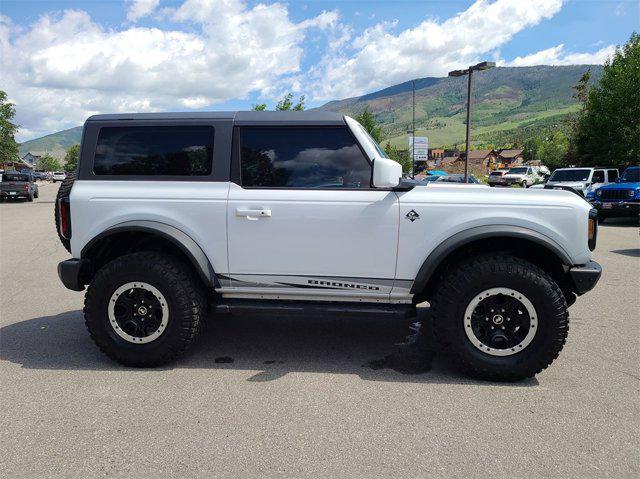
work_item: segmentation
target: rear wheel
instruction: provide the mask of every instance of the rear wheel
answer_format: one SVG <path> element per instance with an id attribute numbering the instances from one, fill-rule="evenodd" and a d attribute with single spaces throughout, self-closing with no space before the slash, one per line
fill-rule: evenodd
<path id="1" fill-rule="evenodd" d="M 30 193 L 29 195 L 28 193 L 27 200 L 29 202 L 33 202 L 34 198 L 34 195 Z"/>
<path id="2" fill-rule="evenodd" d="M 498 381 L 514 381 L 533 376 L 543 370 L 557 357 L 565 342 L 568 330 L 568 314 L 566 300 L 558 285 L 543 271 L 529 262 L 507 255 L 489 255 L 462 263 L 447 273 L 436 290 L 431 304 L 434 318 L 434 331 L 444 350 L 463 371 L 472 376 L 482 379 Z"/>
<path id="3" fill-rule="evenodd" d="M 117 258 L 100 269 L 95 276 L 86 293 L 84 312 L 86 325 L 93 340 L 104 353 L 112 359 L 126 366 L 143 367 L 154 367 L 170 362 L 185 352 L 194 342 L 200 329 L 200 322 L 204 320 L 206 302 L 202 285 L 192 270 L 185 264 L 174 258 L 154 252 L 139 252 Z"/>

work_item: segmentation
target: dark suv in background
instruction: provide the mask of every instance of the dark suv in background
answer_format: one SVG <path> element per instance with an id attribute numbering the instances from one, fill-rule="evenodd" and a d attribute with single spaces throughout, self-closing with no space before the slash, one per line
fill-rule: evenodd
<path id="1" fill-rule="evenodd" d="M 628 167 L 616 182 L 601 187 L 596 190 L 593 204 L 598 211 L 598 218 L 601 223 L 609 217 L 638 217 L 640 213 L 640 167 Z"/>
<path id="2" fill-rule="evenodd" d="M 0 202 L 7 199 L 26 198 L 30 203 L 33 199 L 38 197 L 38 187 L 36 184 L 32 173 L 23 173 L 14 171 L 11 171 L 3 173 L 0 185 Z"/>

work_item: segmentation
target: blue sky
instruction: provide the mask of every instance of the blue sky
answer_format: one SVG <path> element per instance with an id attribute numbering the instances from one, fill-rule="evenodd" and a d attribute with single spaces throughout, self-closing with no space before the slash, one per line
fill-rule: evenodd
<path id="1" fill-rule="evenodd" d="M 3 87 L 16 105 L 20 141 L 80 124 L 88 115 L 101 112 L 221 109 L 245 109 L 262 100 L 272 104 L 287 91 L 306 95 L 308 106 L 318 106 L 330 100 L 359 95 L 417 77 L 445 75 L 448 70 L 486 59 L 497 61 L 499 65 L 522 66 L 546 64 L 602 63 L 618 44 L 623 44 L 637 27 L 640 16 L 638 1 L 580 0 L 376 1 L 281 1 L 204 0 L 64 1 L 3 0 L 0 6 L 0 38 Z"/>

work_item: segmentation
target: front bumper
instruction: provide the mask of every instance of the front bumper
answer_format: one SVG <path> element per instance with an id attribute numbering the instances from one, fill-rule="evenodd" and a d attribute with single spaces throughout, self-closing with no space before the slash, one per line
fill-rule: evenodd
<path id="1" fill-rule="evenodd" d="M 72 258 L 67 260 L 63 261 L 58 264 L 58 276 L 65 287 L 71 290 L 78 291 L 84 290 L 84 284 L 80 281 L 80 276 L 84 261 L 80 259 Z"/>
<path id="2" fill-rule="evenodd" d="M 510 185 L 519 184 L 526 180 L 523 178 L 502 178 L 502 180 L 501 184 Z"/>
<path id="3" fill-rule="evenodd" d="M 604 202 L 596 200 L 591 203 L 597 210 L 603 214 L 614 216 L 637 216 L 640 212 L 640 201 L 626 201 Z"/>
<path id="4" fill-rule="evenodd" d="M 574 284 L 574 291 L 577 295 L 581 295 L 589 291 L 594 288 L 600 278 L 602 272 L 602 268 L 596 261 L 590 261 L 584 265 L 576 266 L 569 269 L 569 274 Z"/>

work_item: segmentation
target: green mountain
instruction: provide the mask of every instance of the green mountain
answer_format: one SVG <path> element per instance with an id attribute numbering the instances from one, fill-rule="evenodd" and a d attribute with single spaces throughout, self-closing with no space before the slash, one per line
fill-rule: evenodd
<path id="1" fill-rule="evenodd" d="M 575 65 L 568 66 L 500 67 L 474 74 L 473 90 L 474 100 L 472 111 L 472 136 L 475 146 L 491 145 L 497 147 L 506 146 L 533 132 L 551 130 L 558 127 L 567 114 L 577 111 L 579 107 L 573 96 L 573 89 L 584 72 L 590 68 L 592 81 L 598 81 L 602 72 L 602 65 Z M 416 136 L 428 136 L 430 148 L 463 144 L 465 135 L 466 95 L 466 77 L 452 78 L 427 78 L 416 79 Z M 365 95 L 327 103 L 319 108 L 354 116 L 362 112 L 367 105 L 382 127 L 383 139 L 401 148 L 407 148 L 407 132 L 412 126 L 412 82 L 406 82 Z M 49 153 L 61 159 L 68 147 L 80 142 L 82 127 L 76 127 L 22 143 L 19 148 L 21 157 L 29 151 L 35 154 Z"/>
<path id="2" fill-rule="evenodd" d="M 82 126 L 78 126 L 70 129 L 58 132 L 35 139 L 24 142 L 19 145 L 19 153 L 21 157 L 30 152 L 35 155 L 42 155 L 46 153 L 60 159 L 64 158 L 67 149 L 77 143 L 80 143 L 82 131 Z"/>
<path id="3" fill-rule="evenodd" d="M 575 65 L 568 66 L 501 67 L 473 74 L 472 138 L 476 146 L 494 143 L 510 143 L 521 137 L 523 131 L 556 127 L 568 113 L 576 112 L 579 107 L 573 96 L 573 86 L 577 84 L 582 74 L 590 68 L 592 81 L 597 81 L 602 73 L 602 65 Z M 424 78 L 416 80 L 416 136 L 428 136 L 430 147 L 450 146 L 463 143 L 465 137 L 467 81 L 466 77 L 446 78 Z M 327 103 L 320 108 L 354 116 L 361 113 L 367 105 L 381 126 L 384 141 L 389 141 L 395 146 L 406 148 L 408 144 L 407 133 L 412 127 L 412 82 L 406 82 L 370 94 Z"/>

